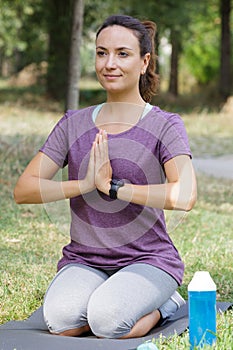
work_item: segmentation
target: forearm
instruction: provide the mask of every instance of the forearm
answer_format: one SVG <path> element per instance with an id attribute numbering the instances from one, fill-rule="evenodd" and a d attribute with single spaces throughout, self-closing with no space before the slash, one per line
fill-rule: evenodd
<path id="1" fill-rule="evenodd" d="M 90 190 L 84 180 L 60 181 L 49 180 L 31 176 L 30 178 L 26 179 L 19 179 L 14 191 L 14 197 L 17 204 L 35 204 L 51 202 L 75 197 L 83 193 L 83 194 L 89 192 Z"/>
<path id="2" fill-rule="evenodd" d="M 181 189 L 179 182 L 170 183 L 151 185 L 138 185 L 126 184 L 123 187 L 119 188 L 117 197 L 121 200 L 137 204 L 151 207 L 160 209 L 175 210 L 182 210 L 189 211 L 193 206 L 195 202 L 195 199 L 193 195 L 192 190 L 187 191 L 185 189 Z"/>
<path id="3" fill-rule="evenodd" d="M 181 210 L 188 211 L 192 209 L 195 204 L 197 196 L 197 190 L 195 173 L 189 157 L 184 155 L 176 157 L 165 163 L 165 171 L 167 179 L 167 183 L 159 184 L 143 185 L 145 186 L 127 184 L 123 187 L 119 188 L 118 194 L 118 198 L 127 201 L 155 208 L 171 210 Z"/>

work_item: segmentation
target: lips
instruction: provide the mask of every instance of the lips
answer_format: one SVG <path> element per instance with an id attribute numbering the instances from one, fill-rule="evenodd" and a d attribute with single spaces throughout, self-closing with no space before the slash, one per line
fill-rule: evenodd
<path id="1" fill-rule="evenodd" d="M 106 79 L 113 80 L 117 78 L 121 77 L 121 75 L 105 74 L 104 74 L 104 76 Z"/>

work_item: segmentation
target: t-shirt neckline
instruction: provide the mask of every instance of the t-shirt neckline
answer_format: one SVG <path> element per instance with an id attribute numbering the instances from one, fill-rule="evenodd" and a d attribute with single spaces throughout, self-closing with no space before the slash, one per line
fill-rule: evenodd
<path id="1" fill-rule="evenodd" d="M 109 133 L 107 134 L 113 136 L 121 135 L 128 132 L 136 127 L 145 117 L 152 109 L 153 107 L 154 106 L 147 102 L 144 108 L 143 112 L 140 118 L 136 124 L 135 124 L 130 128 L 124 131 L 118 133 L 114 133 L 114 134 Z M 92 110 L 92 114 L 91 116 L 92 120 L 97 130 L 98 128 L 95 123 L 98 114 L 102 107 L 105 103 L 101 103 L 96 106 L 95 107 L 93 111 Z"/>

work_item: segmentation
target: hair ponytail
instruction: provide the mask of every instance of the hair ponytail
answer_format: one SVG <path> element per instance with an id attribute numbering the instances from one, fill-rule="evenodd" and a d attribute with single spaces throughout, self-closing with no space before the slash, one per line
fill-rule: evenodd
<path id="1" fill-rule="evenodd" d="M 159 78 L 157 74 L 156 73 L 156 64 L 155 45 L 156 25 L 154 22 L 150 21 L 144 21 L 146 22 L 142 22 L 142 23 L 146 29 L 150 40 L 150 45 L 144 45 L 146 46 L 143 51 L 145 51 L 140 55 L 145 55 L 148 51 L 150 54 L 150 58 L 148 66 L 146 71 L 145 74 L 141 75 L 139 85 L 140 92 L 142 97 L 146 102 L 150 102 L 152 98 L 153 95 L 155 95 L 158 89 L 159 82 Z"/>

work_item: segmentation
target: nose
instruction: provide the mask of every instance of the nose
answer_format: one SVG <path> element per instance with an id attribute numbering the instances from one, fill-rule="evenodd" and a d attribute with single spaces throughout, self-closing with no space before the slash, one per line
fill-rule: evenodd
<path id="1" fill-rule="evenodd" d="M 115 69 L 116 67 L 116 58 L 114 54 L 110 54 L 107 56 L 106 65 L 106 69 Z"/>

